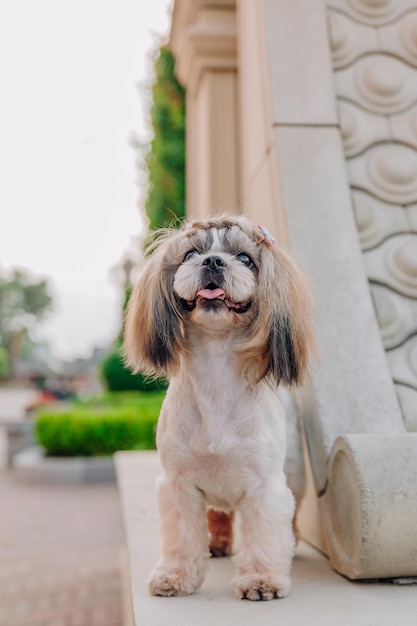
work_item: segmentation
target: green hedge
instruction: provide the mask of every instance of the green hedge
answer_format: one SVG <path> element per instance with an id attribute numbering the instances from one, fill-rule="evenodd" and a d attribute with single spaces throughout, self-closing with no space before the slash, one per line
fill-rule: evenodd
<path id="1" fill-rule="evenodd" d="M 46 408 L 38 411 L 36 422 L 36 435 L 39 443 L 44 449 L 47 456 L 97 456 L 110 455 L 118 450 L 141 449 L 155 449 L 155 430 L 163 394 L 149 394 L 155 396 L 142 403 L 139 409 L 137 400 L 130 405 L 125 401 L 118 405 L 83 405 L 82 403 L 60 411 Z"/>
<path id="2" fill-rule="evenodd" d="M 162 379 L 154 379 L 146 377 L 141 374 L 133 374 L 124 364 L 124 360 L 119 344 L 107 357 L 101 364 L 100 375 L 107 389 L 114 392 L 134 390 L 143 391 L 153 391 L 166 389 L 167 385 L 166 381 Z"/>
<path id="3" fill-rule="evenodd" d="M 101 408 L 105 406 L 118 407 L 122 406 L 127 407 L 135 407 L 139 413 L 145 408 L 152 411 L 158 416 L 160 408 L 165 397 L 165 391 L 153 391 L 149 392 L 135 391 L 119 391 L 117 392 L 107 391 L 94 396 L 83 397 L 83 396 L 74 397 L 73 404 L 82 407 L 92 407 Z"/>

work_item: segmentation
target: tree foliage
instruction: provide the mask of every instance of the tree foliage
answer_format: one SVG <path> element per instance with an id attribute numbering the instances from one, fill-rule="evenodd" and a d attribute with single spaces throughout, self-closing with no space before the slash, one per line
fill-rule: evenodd
<path id="1" fill-rule="evenodd" d="M 52 299 L 49 293 L 47 281 L 35 278 L 27 271 L 16 269 L 9 273 L 0 271 L 0 345 L 7 351 L 9 372 L 13 377 L 15 362 L 19 355 L 24 341 L 28 333 L 36 324 L 42 320 L 52 307 Z"/>
<path id="2" fill-rule="evenodd" d="M 153 132 L 153 137 L 146 156 L 146 164 L 148 172 L 149 188 L 145 206 L 152 230 L 172 223 L 175 217 L 185 217 L 185 94 L 184 90 L 177 80 L 174 73 L 174 59 L 167 46 L 162 46 L 158 51 L 154 63 L 155 78 L 152 87 L 151 123 Z"/>
<path id="3" fill-rule="evenodd" d="M 9 375 L 9 360 L 7 351 L 4 347 L 0 346 L 0 379 L 5 378 Z"/>
<path id="4" fill-rule="evenodd" d="M 48 291 L 47 281 L 34 278 L 26 271 L 16 269 L 9 275 L 0 272 L 0 344 L 7 348 L 13 335 L 30 329 L 36 323 L 42 320 L 52 305 L 52 299 Z"/>
<path id="5" fill-rule="evenodd" d="M 151 90 L 151 103 L 150 114 L 153 137 L 145 151 L 145 163 L 148 180 L 148 191 L 144 206 L 149 219 L 151 231 L 169 225 L 185 215 L 185 93 L 174 74 L 174 57 L 165 45 L 155 51 L 153 66 L 154 78 Z M 119 336 L 112 351 L 101 365 L 101 376 L 108 390 L 144 390 L 165 389 L 168 383 L 163 379 L 150 379 L 139 374 L 133 374 L 124 364 L 122 350 L 123 324 Z M 125 285 L 124 311 L 130 296 L 131 290 L 130 285 Z M 133 140 L 131 145 L 137 149 L 141 147 L 140 142 Z M 140 154 L 139 163 L 143 168 L 143 145 Z"/>
<path id="6" fill-rule="evenodd" d="M 140 373 L 133 374 L 130 369 L 125 366 L 122 348 L 124 326 L 123 322 L 121 329 L 112 351 L 110 353 L 101 364 L 100 369 L 101 378 L 107 390 L 115 392 L 124 391 L 154 391 L 166 389 L 168 383 L 163 379 L 146 377 Z M 123 319 L 124 321 L 126 308 L 133 288 L 128 283 L 125 287 L 125 291 L 123 307 Z"/>

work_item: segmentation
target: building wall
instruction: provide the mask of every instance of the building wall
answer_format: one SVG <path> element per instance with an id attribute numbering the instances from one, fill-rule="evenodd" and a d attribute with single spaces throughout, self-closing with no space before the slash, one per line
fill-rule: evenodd
<path id="1" fill-rule="evenodd" d="M 328 0 L 328 6 L 321 0 L 175 0 L 171 40 L 179 77 L 187 87 L 188 215 L 206 216 L 224 210 L 245 211 L 253 220 L 264 224 L 300 263 L 309 279 L 317 300 L 316 332 L 319 354 L 310 382 L 299 398 L 305 433 L 309 488 L 301 513 L 302 536 L 328 554 L 335 569 L 352 578 L 417 575 L 417 481 L 417 435 L 414 431 L 416 358 L 415 295 L 417 274 L 414 211 L 417 170 L 413 140 L 415 89 L 413 58 L 415 0 Z M 382 37 L 382 23 L 391 34 L 389 40 Z M 382 111 L 387 99 L 393 111 Z M 404 419 L 396 393 L 400 395 Z"/>
<path id="2" fill-rule="evenodd" d="M 417 2 L 413 0 L 375 3 L 365 1 L 327 0 L 327 13 L 332 54 L 334 82 L 349 182 L 366 272 L 369 282 L 390 370 L 400 402 L 407 431 L 417 431 Z"/>

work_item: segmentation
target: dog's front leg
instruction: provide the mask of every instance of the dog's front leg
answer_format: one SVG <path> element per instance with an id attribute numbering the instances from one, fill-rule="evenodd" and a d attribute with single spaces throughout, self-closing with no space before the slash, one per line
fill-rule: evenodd
<path id="1" fill-rule="evenodd" d="M 246 499 L 239 508 L 241 519 L 241 544 L 235 560 L 237 568 L 234 584 L 235 592 L 239 599 L 260 600 L 268 600 L 285 597 L 289 591 L 291 583 L 290 574 L 295 545 L 295 541 L 292 530 L 292 521 L 294 510 L 294 498 L 286 485 L 282 484 L 280 488 L 274 487 L 252 496 Z"/>
<path id="2" fill-rule="evenodd" d="M 209 554 L 208 545 L 208 535 L 205 517 L 205 502 L 202 494 L 195 486 L 191 485 L 180 479 L 170 480 L 162 476 L 158 481 L 157 486 L 161 536 L 161 557 L 151 574 L 148 583 L 149 590 L 152 595 L 165 596 L 179 596 L 188 595 L 196 592 L 201 585 L 206 575 Z"/>

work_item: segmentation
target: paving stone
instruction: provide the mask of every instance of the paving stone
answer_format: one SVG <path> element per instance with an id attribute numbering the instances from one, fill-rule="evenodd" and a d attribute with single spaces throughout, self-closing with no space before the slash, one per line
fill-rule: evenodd
<path id="1" fill-rule="evenodd" d="M 0 470 L 0 499 L 2 503 L 0 519 L 0 626 L 122 626 L 119 560 L 123 537 L 118 494 L 115 484 L 83 485 L 44 485 L 22 484 L 15 480 L 12 471 Z"/>

